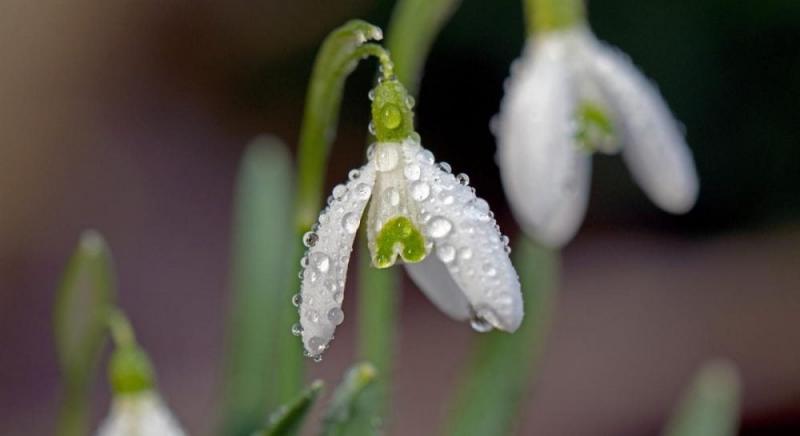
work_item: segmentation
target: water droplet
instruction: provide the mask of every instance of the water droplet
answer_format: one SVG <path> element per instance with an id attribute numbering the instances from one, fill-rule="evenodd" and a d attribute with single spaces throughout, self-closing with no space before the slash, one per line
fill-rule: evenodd
<path id="1" fill-rule="evenodd" d="M 327 316 L 328 320 L 334 325 L 338 325 L 342 323 L 344 319 L 344 314 L 341 309 L 337 307 L 333 307 L 328 311 Z"/>
<path id="2" fill-rule="evenodd" d="M 314 246 L 319 239 L 318 235 L 314 232 L 311 231 L 307 232 L 303 235 L 303 245 L 308 248 L 310 248 Z"/>
<path id="3" fill-rule="evenodd" d="M 430 193 L 430 186 L 426 183 L 422 181 L 417 181 L 412 184 L 410 190 L 411 188 L 411 194 L 412 198 L 416 201 L 423 201 L 429 197 Z"/>
<path id="4" fill-rule="evenodd" d="M 451 173 L 452 169 L 450 165 L 446 162 L 441 162 L 437 164 L 437 166 L 438 168 L 446 173 Z"/>
<path id="5" fill-rule="evenodd" d="M 393 206 L 398 206 L 400 202 L 400 195 L 398 191 L 391 187 L 384 190 L 383 197 L 386 202 Z"/>
<path id="6" fill-rule="evenodd" d="M 436 251 L 438 256 L 441 261 L 445 263 L 449 263 L 454 260 L 456 255 L 456 251 L 454 247 L 450 245 L 446 244 L 438 247 Z"/>
<path id="7" fill-rule="evenodd" d="M 308 350 L 311 355 L 315 356 L 323 352 L 325 348 L 325 340 L 318 336 L 314 336 L 309 339 L 308 344 Z"/>
<path id="8" fill-rule="evenodd" d="M 355 180 L 359 178 L 361 174 L 359 170 L 357 169 L 353 169 L 348 173 L 348 177 L 350 181 Z"/>
<path id="9" fill-rule="evenodd" d="M 299 307 L 302 303 L 302 298 L 301 294 L 297 293 L 292 296 L 292 303 L 295 307 Z"/>
<path id="10" fill-rule="evenodd" d="M 305 275 L 304 279 L 309 281 L 310 283 L 314 283 L 319 279 L 319 275 L 317 271 L 313 269 L 306 269 L 305 271 Z"/>
<path id="11" fill-rule="evenodd" d="M 303 330 L 302 326 L 298 323 L 294 323 L 291 327 L 291 333 L 295 336 L 299 336 L 302 334 Z"/>
<path id="12" fill-rule="evenodd" d="M 454 197 L 446 191 L 442 191 L 438 196 L 442 204 L 446 205 L 450 205 L 454 203 Z"/>
<path id="13" fill-rule="evenodd" d="M 500 237 L 502 243 L 507 246 L 508 244 L 509 246 L 510 241 L 509 237 L 505 235 L 502 235 L 501 238 Z"/>
<path id="14" fill-rule="evenodd" d="M 305 316 L 307 320 L 313 323 L 318 323 L 320 319 L 319 314 L 316 310 L 312 309 L 310 309 L 305 312 Z"/>
<path id="15" fill-rule="evenodd" d="M 325 253 L 319 252 L 313 252 L 309 257 L 309 261 L 312 266 L 321 272 L 325 273 L 329 270 L 330 264 L 330 259 Z"/>
<path id="16" fill-rule="evenodd" d="M 314 356 L 313 355 L 312 359 L 315 363 L 319 363 L 322 362 L 323 358 L 322 354 L 318 354 Z"/>
<path id="17" fill-rule="evenodd" d="M 395 146 L 387 145 L 379 146 L 375 161 L 377 171 L 386 172 L 393 170 L 397 165 L 399 161 L 399 155 Z"/>
<path id="18" fill-rule="evenodd" d="M 351 234 L 355 234 L 358 229 L 360 220 L 356 214 L 351 212 L 344 215 L 342 219 L 342 226 L 345 231 Z"/>
<path id="19" fill-rule="evenodd" d="M 374 136 L 376 134 L 376 130 L 375 126 L 373 122 L 369 122 L 368 126 L 368 130 L 370 134 Z"/>
<path id="20" fill-rule="evenodd" d="M 512 251 L 511 247 L 507 245 L 504 248 L 504 250 L 506 254 L 510 254 Z"/>
<path id="21" fill-rule="evenodd" d="M 493 328 L 491 324 L 485 319 L 478 315 L 476 315 L 470 320 L 470 324 L 473 330 L 480 333 L 485 333 L 491 331 Z"/>
<path id="22" fill-rule="evenodd" d="M 472 250 L 468 247 L 464 247 L 458 250 L 458 254 L 459 258 L 463 260 L 467 260 L 471 258 L 472 256 Z"/>
<path id="23" fill-rule="evenodd" d="M 376 145 L 377 144 L 373 143 L 369 145 L 366 151 L 366 156 L 368 160 L 369 160 L 373 159 L 375 151 Z"/>
<path id="24" fill-rule="evenodd" d="M 372 89 L 368 92 L 368 97 L 370 101 L 373 101 L 375 97 L 375 91 L 376 90 Z"/>
<path id="25" fill-rule="evenodd" d="M 354 192 L 357 199 L 362 200 L 366 200 L 370 197 L 371 193 L 371 187 L 364 183 L 360 183 L 354 188 Z"/>
<path id="26" fill-rule="evenodd" d="M 336 291 L 337 287 L 336 283 L 332 280 L 327 280 L 324 284 L 324 291 L 328 293 L 328 294 L 332 294 Z"/>
<path id="27" fill-rule="evenodd" d="M 434 217 L 430 222 L 427 227 L 428 233 L 431 237 L 436 239 L 445 237 L 449 234 L 452 229 L 452 223 L 444 217 Z"/>
<path id="28" fill-rule="evenodd" d="M 474 203 L 475 208 L 480 212 L 484 213 L 488 213 L 490 210 L 489 204 L 483 199 L 481 198 L 477 198 Z"/>
<path id="29" fill-rule="evenodd" d="M 305 255 L 300 259 L 300 264 L 301 268 L 306 268 L 308 265 L 308 257 L 309 256 Z"/>
<path id="30" fill-rule="evenodd" d="M 482 270 L 485 275 L 490 277 L 494 277 L 497 273 L 496 269 L 491 263 L 487 262 L 482 265 Z"/>
<path id="31" fill-rule="evenodd" d="M 333 299 L 336 303 L 341 304 L 343 300 L 343 293 L 340 291 L 338 291 L 333 294 Z"/>
<path id="32" fill-rule="evenodd" d="M 414 108 L 415 103 L 414 97 L 410 96 L 410 95 L 406 97 L 405 102 L 406 106 L 410 109 Z"/>
<path id="33" fill-rule="evenodd" d="M 470 180 L 468 175 L 464 173 L 461 173 L 456 176 L 458 183 L 465 186 L 468 185 Z"/>
<path id="34" fill-rule="evenodd" d="M 421 150 L 421 151 L 417 153 L 417 159 L 421 162 L 428 164 L 433 164 L 435 159 L 433 153 L 428 150 Z"/>
<path id="35" fill-rule="evenodd" d="M 342 184 L 337 184 L 333 189 L 332 194 L 334 199 L 337 200 L 341 200 L 346 195 L 347 191 L 347 190 L 346 186 Z"/>
<path id="36" fill-rule="evenodd" d="M 421 170 L 418 164 L 411 163 L 411 164 L 404 166 L 404 175 L 408 180 L 415 181 L 419 179 L 421 175 Z"/>
<path id="37" fill-rule="evenodd" d="M 412 132 L 409 136 L 408 138 L 411 142 L 415 144 L 419 144 L 421 143 L 421 139 L 420 135 L 416 132 Z"/>

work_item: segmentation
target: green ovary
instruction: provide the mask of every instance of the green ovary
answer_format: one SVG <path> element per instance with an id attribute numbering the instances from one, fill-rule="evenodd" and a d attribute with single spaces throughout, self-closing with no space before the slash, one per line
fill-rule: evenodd
<path id="1" fill-rule="evenodd" d="M 425 248 L 425 239 L 422 234 L 406 216 L 398 216 L 387 221 L 380 230 L 376 238 L 376 248 L 373 258 L 373 263 L 376 268 L 386 268 L 392 266 L 396 261 L 398 254 L 406 263 L 414 263 L 419 262 L 424 259 L 426 255 Z"/>

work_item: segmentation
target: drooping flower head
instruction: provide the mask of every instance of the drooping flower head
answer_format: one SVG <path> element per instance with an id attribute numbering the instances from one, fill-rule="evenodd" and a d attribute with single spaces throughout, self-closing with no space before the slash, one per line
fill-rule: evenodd
<path id="1" fill-rule="evenodd" d="M 476 330 L 485 331 L 493 328 L 513 332 L 521 323 L 523 311 L 518 277 L 509 259 L 508 238 L 501 234 L 486 201 L 477 197 L 465 174 L 453 175 L 448 164 L 435 162 L 433 154 L 422 146 L 413 128 L 413 101 L 401 83 L 393 79 L 384 79 L 370 93 L 372 104 L 372 121 L 370 129 L 377 141 L 367 150 L 367 163 L 360 168 L 350 171 L 347 183 L 336 185 L 316 225 L 303 238 L 308 250 L 301 262 L 301 289 L 295 300 L 301 320 L 292 330 L 302 338 L 306 354 L 318 359 L 332 340 L 335 329 L 345 318 L 341 308 L 344 294 L 346 273 L 355 236 L 361 226 L 363 213 L 369 203 L 365 225 L 372 265 L 377 268 L 387 268 L 401 261 L 415 282 L 437 307 L 454 319 L 470 320 Z"/>
<path id="2" fill-rule="evenodd" d="M 535 0 L 530 4 L 550 12 L 554 19 L 540 12 L 538 22 L 550 23 L 529 37 L 522 56 L 515 62 L 498 118 L 493 127 L 498 141 L 498 159 L 505 189 L 516 217 L 525 231 L 550 246 L 561 246 L 573 237 L 582 220 L 587 206 L 593 153 L 615 154 L 620 151 L 633 177 L 655 204 L 671 213 L 684 213 L 694 205 L 698 192 L 698 182 L 693 160 L 681 130 L 658 91 L 636 68 L 624 54 L 597 40 L 583 20 L 581 12 L 565 13 L 568 8 L 582 8 L 581 0 Z"/>
<path id="3" fill-rule="evenodd" d="M 131 343 L 117 349 L 112 355 L 109 367 L 109 374 L 113 392 L 113 396 L 110 413 L 97 430 L 97 436 L 185 436 L 184 432 L 156 390 L 152 367 L 146 353 L 136 345 Z"/>

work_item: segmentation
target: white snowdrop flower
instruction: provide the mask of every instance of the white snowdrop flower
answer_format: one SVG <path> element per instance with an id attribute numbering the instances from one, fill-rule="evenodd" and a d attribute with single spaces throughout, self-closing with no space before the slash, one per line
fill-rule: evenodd
<path id="1" fill-rule="evenodd" d="M 124 394 L 115 396 L 112 402 L 110 413 L 98 429 L 97 436 L 184 436 L 185 433 L 157 393 L 149 390 L 130 394 Z"/>
<path id="2" fill-rule="evenodd" d="M 579 24 L 536 34 L 530 38 L 521 58 L 515 61 L 498 117 L 493 127 L 498 143 L 498 160 L 505 189 L 516 217 L 526 232 L 549 246 L 562 246 L 574 236 L 583 218 L 588 200 L 592 154 L 596 152 L 611 154 L 620 151 L 633 177 L 655 204 L 672 214 L 686 213 L 694 204 L 698 194 L 698 179 L 692 157 L 681 130 L 656 88 L 643 76 L 623 53 L 597 40 L 587 26 Z"/>
<path id="3" fill-rule="evenodd" d="M 394 80 L 384 80 L 370 94 L 373 100 L 371 129 L 378 140 L 367 151 L 368 162 L 359 169 L 352 170 L 346 183 L 336 186 L 316 225 L 303 239 L 308 250 L 301 262 L 303 268 L 301 290 L 295 297 L 301 321 L 292 328 L 294 333 L 301 336 L 307 355 L 319 359 L 333 337 L 336 327 L 345 319 L 341 309 L 347 270 L 354 240 L 368 202 L 369 208 L 365 222 L 372 263 L 376 268 L 387 268 L 402 260 L 411 277 L 436 306 L 452 318 L 470 321 L 476 330 L 485 331 L 493 328 L 513 332 L 520 326 L 523 314 L 519 279 L 509 259 L 508 238 L 501 235 L 486 201 L 476 196 L 465 174 L 453 175 L 447 163 L 436 163 L 432 153 L 420 145 L 419 137 L 413 130 L 413 102 L 402 85 Z"/>

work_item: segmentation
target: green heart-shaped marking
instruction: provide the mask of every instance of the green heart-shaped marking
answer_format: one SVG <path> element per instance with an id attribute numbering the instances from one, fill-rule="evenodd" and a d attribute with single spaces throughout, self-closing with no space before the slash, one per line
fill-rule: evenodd
<path id="1" fill-rule="evenodd" d="M 376 268 L 386 268 L 395 264 L 398 254 L 406 263 L 415 263 L 423 260 L 426 255 L 425 248 L 425 239 L 421 232 L 414 225 L 409 218 L 402 216 L 398 216 L 387 221 L 380 230 L 376 238 L 376 251 L 373 257 L 373 263 Z"/>

